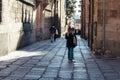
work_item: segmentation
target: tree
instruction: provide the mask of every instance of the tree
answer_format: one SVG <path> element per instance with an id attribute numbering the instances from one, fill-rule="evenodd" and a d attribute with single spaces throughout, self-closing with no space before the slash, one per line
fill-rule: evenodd
<path id="1" fill-rule="evenodd" d="M 66 14 L 69 18 L 73 16 L 72 15 L 75 11 L 76 5 L 75 7 L 76 0 L 66 0 Z"/>

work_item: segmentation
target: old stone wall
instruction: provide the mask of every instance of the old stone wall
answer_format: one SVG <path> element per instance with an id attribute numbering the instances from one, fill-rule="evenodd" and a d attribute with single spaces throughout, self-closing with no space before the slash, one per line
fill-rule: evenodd
<path id="1" fill-rule="evenodd" d="M 90 15 L 89 10 L 90 4 L 88 0 L 85 0 L 85 5 L 86 3 L 85 8 L 85 24 L 86 30 L 85 31 L 86 35 L 85 33 L 86 38 L 88 38 L 88 32 L 89 20 L 89 13 Z"/>
<path id="2" fill-rule="evenodd" d="M 43 33 L 44 37 L 43 35 L 43 39 L 49 39 L 50 37 L 50 33 L 49 29 L 52 25 L 52 21 L 51 23 L 53 17 L 52 16 L 52 9 L 50 4 L 48 4 L 44 10 L 44 16 L 41 17 L 43 17 L 43 21 L 45 22 L 42 22 L 44 26 L 44 27 L 41 28 L 44 30 Z"/>
<path id="3" fill-rule="evenodd" d="M 41 0 L 43 1 L 35 0 L 2 0 L 2 5 L 0 0 L 0 56 L 8 53 L 17 49 L 19 49 L 30 44 L 31 44 L 36 41 L 42 41 L 40 40 L 50 39 L 50 34 L 49 29 L 51 26 L 53 22 L 52 21 L 60 21 L 59 23 L 63 20 L 60 20 L 61 17 L 64 17 L 64 13 L 63 15 L 60 15 L 62 11 L 59 10 L 61 9 L 60 7 L 58 12 L 58 4 L 53 4 L 53 0 Z M 59 28 L 59 32 L 61 32 L 61 28 L 60 23 L 59 26 L 56 26 Z M 59 20 L 58 19 L 58 15 L 55 19 L 56 14 L 57 16 L 59 12 Z M 57 13 L 54 13 L 54 9 L 56 9 L 55 12 Z M 62 24 L 62 28 L 64 25 L 65 24 Z M 30 2 L 33 1 L 35 2 Z M 61 6 L 60 4 L 59 7 Z M 52 7 L 54 6 L 55 8 Z"/>
<path id="4" fill-rule="evenodd" d="M 115 1 L 113 0 L 108 1 L 110 0 L 106 0 L 106 32 L 105 30 L 106 34 L 106 49 L 110 51 L 112 55 L 116 55 L 120 56 L 120 48 L 119 50 L 120 44 L 120 35 L 119 37 L 120 33 L 120 1 L 118 0 Z"/>
<path id="5" fill-rule="evenodd" d="M 64 12 L 66 11 L 65 8 L 65 3 L 66 5 L 65 0 L 58 0 L 58 12 L 59 16 L 58 14 L 59 20 L 57 21 L 59 21 L 61 29 L 60 33 L 63 34 L 65 31 L 66 30 L 65 25 L 66 25 L 65 16 L 66 13 Z"/>
<path id="6" fill-rule="evenodd" d="M 32 22 L 33 16 L 33 6 L 29 4 L 15 0 L 9 0 L 11 1 L 6 0 L 2 0 L 2 20 L 0 24 L 0 55 L 4 55 L 7 54 L 7 53 L 20 48 L 24 46 L 28 45 L 34 42 L 35 40 L 34 36 L 35 34 L 34 32 L 33 34 L 32 26 L 33 28 L 32 24 L 33 20 Z"/>
<path id="7" fill-rule="evenodd" d="M 82 8 L 83 9 L 82 14 L 82 27 L 83 31 L 82 34 L 83 36 L 85 31 L 86 36 L 88 39 L 88 44 L 91 49 L 92 50 L 96 50 L 94 51 L 100 52 L 100 54 L 104 53 L 104 49 L 105 51 L 105 55 L 114 57 L 115 56 L 120 57 L 120 48 L 119 50 L 120 44 L 120 35 L 119 37 L 120 33 L 120 8 L 119 10 L 120 5 L 120 1 L 118 0 L 104 0 L 104 3 L 103 0 L 83 0 L 82 3 L 83 3 Z M 87 30 L 84 30 L 85 29 Z"/>
<path id="8" fill-rule="evenodd" d="M 120 44 L 120 35 L 119 37 L 120 33 L 120 8 L 119 10 L 120 4 L 119 6 L 120 2 L 119 0 L 113 1 L 115 0 L 106 0 L 105 5 L 105 7 L 103 7 L 103 3 L 102 0 L 100 0 L 98 3 L 98 30 L 97 35 L 98 33 L 97 37 L 97 41 L 98 43 L 96 44 L 99 44 L 98 47 L 102 47 L 103 45 L 102 46 L 103 36 L 104 36 L 103 33 L 103 20 L 104 18 L 105 20 L 105 54 L 109 55 L 110 56 L 120 56 L 120 48 L 119 50 Z M 105 9 L 105 17 L 103 18 L 103 9 Z"/>
<path id="9" fill-rule="evenodd" d="M 36 22 L 37 20 L 36 27 L 36 37 L 37 41 L 45 40 L 50 38 L 50 34 L 49 29 L 50 28 L 52 24 L 52 19 L 51 21 L 52 17 L 52 10 L 51 3 L 46 2 L 48 1 L 43 2 L 45 1 L 41 2 L 40 2 L 38 7 L 37 5 L 37 13 Z"/>

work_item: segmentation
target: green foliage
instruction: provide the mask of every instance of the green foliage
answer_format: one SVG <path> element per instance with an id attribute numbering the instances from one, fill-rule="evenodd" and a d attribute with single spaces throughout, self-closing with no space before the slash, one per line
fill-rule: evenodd
<path id="1" fill-rule="evenodd" d="M 66 0 L 66 12 L 68 16 L 71 16 L 75 11 L 76 5 L 75 7 L 76 0 Z"/>

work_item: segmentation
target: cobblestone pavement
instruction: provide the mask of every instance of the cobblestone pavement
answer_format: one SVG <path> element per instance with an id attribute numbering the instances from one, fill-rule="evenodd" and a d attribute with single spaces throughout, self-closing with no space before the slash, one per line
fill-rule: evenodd
<path id="1" fill-rule="evenodd" d="M 67 41 L 63 38 L 59 38 L 56 42 L 52 43 L 48 40 L 40 42 L 38 42 L 22 49 L 17 51 L 15 51 L 5 56 L 1 57 L 0 58 L 0 80 L 120 80 L 120 60 L 118 59 L 111 59 L 99 58 L 95 57 L 88 47 L 85 40 L 81 39 L 78 35 L 77 39 L 78 41 L 78 45 L 74 50 L 74 62 L 70 63 L 68 62 L 67 55 L 67 50 L 65 44 L 66 44 L 65 41 Z"/>

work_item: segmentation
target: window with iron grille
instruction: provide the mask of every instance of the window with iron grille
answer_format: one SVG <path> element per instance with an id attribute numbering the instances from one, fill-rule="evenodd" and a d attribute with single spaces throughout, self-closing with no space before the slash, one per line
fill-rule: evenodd
<path id="1" fill-rule="evenodd" d="M 2 0 L 0 0 L 0 23 L 2 20 Z"/>

